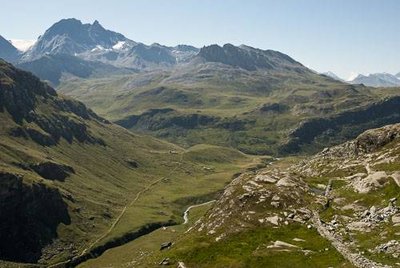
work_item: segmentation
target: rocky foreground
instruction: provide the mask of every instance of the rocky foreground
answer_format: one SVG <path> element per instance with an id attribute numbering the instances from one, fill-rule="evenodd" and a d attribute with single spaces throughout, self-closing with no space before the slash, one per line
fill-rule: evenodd
<path id="1" fill-rule="evenodd" d="M 283 252 L 301 254 L 305 256 L 315 256 L 329 250 L 339 252 L 346 261 L 332 266 L 349 267 L 400 267 L 400 210 L 399 206 L 400 188 L 400 123 L 377 129 L 367 131 L 354 140 L 332 148 L 326 149 L 314 157 L 297 162 L 286 160 L 277 161 L 263 170 L 243 174 L 233 180 L 211 210 L 192 227 L 188 233 L 194 236 L 207 236 L 212 243 L 231 243 L 232 238 L 250 230 L 265 228 L 274 232 L 279 229 L 288 230 L 289 226 L 300 226 L 328 240 L 333 249 L 323 248 L 310 250 L 312 235 L 307 238 L 293 238 L 288 234 L 287 239 L 268 241 L 251 252 L 252 258 L 256 258 L 260 252 Z M 179 241 L 176 246 L 179 252 Z"/>

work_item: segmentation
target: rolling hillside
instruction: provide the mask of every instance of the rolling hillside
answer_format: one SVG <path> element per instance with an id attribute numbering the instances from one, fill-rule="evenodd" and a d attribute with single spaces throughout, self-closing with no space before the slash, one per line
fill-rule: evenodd
<path id="1" fill-rule="evenodd" d="M 28 73 L 0 60 L 0 212 L 1 223 L 0 259 L 12 263 L 37 263 L 41 264 L 60 263 L 67 265 L 97 254 L 116 244 L 163 225 L 170 225 L 180 221 L 184 207 L 200 198 L 217 194 L 235 173 L 249 166 L 257 164 L 257 160 L 232 149 L 205 146 L 186 150 L 174 145 L 146 136 L 136 135 L 100 117 L 81 103 L 58 94 L 55 90 Z"/>
<path id="2" fill-rule="evenodd" d="M 317 151 L 329 145 L 337 144 L 355 137 L 366 129 L 399 122 L 397 100 L 385 98 L 398 96 L 398 91 L 394 90 L 389 91 L 373 89 L 360 85 L 350 85 L 313 72 L 288 56 L 276 51 L 255 49 L 247 46 L 236 47 L 228 44 L 221 47 L 214 45 L 202 48 L 197 56 L 187 63 L 168 70 L 143 72 L 133 75 L 74 81 L 62 83 L 57 90 L 82 101 L 101 115 L 128 129 L 141 133 L 149 134 L 188 147 L 201 143 L 205 143 L 233 147 L 247 153 L 283 155 Z M 370 121 L 371 111 L 382 111 L 373 115 Z M 353 118 L 350 114 L 358 115 Z"/>

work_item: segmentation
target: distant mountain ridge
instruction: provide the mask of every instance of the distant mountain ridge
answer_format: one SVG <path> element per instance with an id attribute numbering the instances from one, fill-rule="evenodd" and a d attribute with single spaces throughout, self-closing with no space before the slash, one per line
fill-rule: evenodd
<path id="1" fill-rule="evenodd" d="M 332 78 L 339 81 L 344 82 L 345 82 L 345 80 L 341 78 L 337 75 L 334 73 L 330 71 L 322 73 L 324 75 Z"/>
<path id="2" fill-rule="evenodd" d="M 271 50 L 262 50 L 243 45 L 239 47 L 230 44 L 226 44 L 221 47 L 217 45 L 204 46 L 197 55 L 207 61 L 214 62 L 219 62 L 225 64 L 242 68 L 251 71 L 259 69 L 288 69 L 301 68 L 305 67 L 285 54 Z"/>
<path id="3" fill-rule="evenodd" d="M 217 63 L 249 71 L 263 70 L 286 71 L 304 71 L 308 69 L 290 57 L 277 51 L 269 50 L 263 50 L 243 45 L 239 46 L 228 44 L 221 46 L 215 45 L 205 46 L 201 49 L 187 45 L 178 45 L 173 47 L 165 46 L 156 43 L 148 45 L 131 40 L 119 33 L 105 29 L 97 20 L 92 23 L 83 23 L 79 20 L 72 18 L 61 20 L 50 27 L 27 51 L 19 53 L 18 57 L 14 56 L 7 59 L 20 67 L 32 72 L 41 78 L 50 81 L 55 85 L 59 83 L 63 73 L 82 78 L 87 78 L 87 74 L 97 73 L 92 70 L 94 65 L 98 66 L 104 69 L 105 65 L 97 64 L 101 63 L 123 69 L 127 68 L 138 71 L 145 70 L 160 70 L 172 68 L 188 64 L 192 66 L 204 63 Z M 77 71 L 72 71 L 77 62 L 82 62 Z M 67 61 L 61 62 L 55 58 L 65 58 L 69 56 Z M 51 61 L 51 71 L 48 65 Z"/>
<path id="4" fill-rule="evenodd" d="M 378 87 L 395 87 L 400 86 L 400 74 L 394 75 L 387 73 L 373 73 L 375 74 L 363 75 L 361 74 L 351 81 L 348 81 L 352 84 L 363 84 L 367 86 Z"/>
<path id="5" fill-rule="evenodd" d="M 32 72 L 41 78 L 50 81 L 55 85 L 59 84 L 62 73 L 66 73 L 67 77 L 77 75 L 81 78 L 86 78 L 80 73 L 101 73 L 93 71 L 93 66 L 98 66 L 104 69 L 105 65 L 98 64 L 99 62 L 110 66 L 105 69 L 118 68 L 123 68 L 122 72 L 126 72 L 126 68 L 138 71 L 163 70 L 187 64 L 194 65 L 204 63 L 215 63 L 251 71 L 261 70 L 288 71 L 306 71 L 310 70 L 287 55 L 277 51 L 269 50 L 263 50 L 244 45 L 238 46 L 230 44 L 205 46 L 201 49 L 188 45 L 166 46 L 156 43 L 149 45 L 134 41 L 117 32 L 106 29 L 96 20 L 92 23 L 82 23 L 80 20 L 73 18 L 59 20 L 44 32 L 34 44 L 25 51 L 19 51 L 12 43 L 0 36 L 0 57 Z M 385 73 L 367 75 L 360 75 L 353 80 L 347 82 L 353 84 L 362 84 L 375 87 L 387 87 L 400 86 L 400 73 L 393 75 Z M 58 73 L 57 75 L 49 74 L 43 75 L 44 71 L 50 69 L 44 64 L 49 62 L 48 57 L 64 57 L 68 55 L 70 60 L 60 65 L 55 66 L 56 61 L 52 60 L 52 65 Z M 83 72 L 69 72 L 77 62 L 82 62 L 80 69 L 89 68 Z M 332 72 L 321 73 L 341 82 L 345 81 Z M 65 66 L 71 62 L 72 66 Z M 40 59 L 47 56 L 46 60 Z M 86 63 L 81 61 L 91 61 Z"/>
<path id="6" fill-rule="evenodd" d="M 7 61 L 14 61 L 18 59 L 19 57 L 19 53 L 18 49 L 14 47 L 11 43 L 0 35 L 0 58 L 1 58 Z"/>
<path id="7" fill-rule="evenodd" d="M 123 35 L 119 33 L 105 29 L 97 20 L 92 23 L 83 24 L 80 20 L 73 19 L 64 19 L 51 26 L 38 40 L 21 58 L 22 62 L 27 62 L 35 60 L 46 55 L 57 55 L 61 54 L 75 56 L 84 60 L 97 61 L 113 65 L 117 67 L 124 67 L 138 69 L 143 69 L 173 66 L 179 62 L 184 61 L 196 55 L 199 50 L 195 47 L 183 45 L 172 47 L 163 46 L 158 44 L 147 45 L 130 40 Z"/>
<path id="8" fill-rule="evenodd" d="M 387 73 L 375 73 L 366 75 L 360 74 L 359 74 L 353 79 L 345 80 L 341 78 L 334 73 L 330 71 L 321 74 L 330 77 L 334 79 L 342 82 L 346 82 L 352 84 L 364 84 L 365 86 L 378 87 L 395 87 L 400 86 L 400 73 L 394 75 Z"/>

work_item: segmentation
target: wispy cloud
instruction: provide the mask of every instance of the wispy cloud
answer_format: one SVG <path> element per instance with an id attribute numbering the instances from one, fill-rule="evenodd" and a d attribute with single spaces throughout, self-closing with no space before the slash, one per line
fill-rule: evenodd
<path id="1" fill-rule="evenodd" d="M 35 42 L 35 40 L 29 40 L 15 39 L 11 39 L 10 41 L 13 45 L 14 46 L 19 50 L 24 52 L 30 48 Z"/>

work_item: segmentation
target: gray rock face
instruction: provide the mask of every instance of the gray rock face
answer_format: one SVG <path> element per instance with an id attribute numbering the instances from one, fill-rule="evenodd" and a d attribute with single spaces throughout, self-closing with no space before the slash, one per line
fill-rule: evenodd
<path id="1" fill-rule="evenodd" d="M 67 205 L 63 200 L 61 194 L 57 189 L 48 187 L 44 184 L 40 183 L 31 184 L 24 182 L 23 177 L 13 174 L 0 172 L 0 219 L 1 223 L 0 234 L 1 238 L 0 243 L 0 259 L 21 262 L 36 262 L 40 258 L 42 249 L 53 241 L 57 236 L 57 226 L 62 223 L 67 224 L 71 223 Z"/>
<path id="2" fill-rule="evenodd" d="M 394 256 L 392 257 L 398 258 L 400 255 L 400 242 L 396 240 L 390 240 L 389 242 L 377 246 L 374 251 L 380 253 L 392 254 Z"/>
<path id="3" fill-rule="evenodd" d="M 118 42 L 127 40 L 127 38 L 121 34 L 104 29 L 97 20 L 92 24 L 84 24 L 80 21 L 75 19 L 65 19 L 56 23 L 47 30 L 38 40 L 32 48 L 28 50 L 23 57 L 24 60 L 31 60 L 39 58 L 47 54 L 64 54 L 73 55 L 84 52 L 84 51 L 93 49 L 97 46 L 100 46 L 104 48 L 110 48 Z"/>
<path id="4" fill-rule="evenodd" d="M 391 221 L 392 219 L 392 223 L 395 225 L 400 225 L 400 214 L 396 215 L 393 215 Z"/>
<path id="5" fill-rule="evenodd" d="M 174 66 L 178 63 L 186 62 L 193 58 L 198 53 L 199 49 L 191 46 L 181 45 L 174 47 L 163 46 L 159 44 L 145 45 L 131 40 L 119 33 L 105 29 L 97 20 L 91 24 L 84 24 L 80 21 L 76 19 L 63 19 L 52 26 L 43 34 L 31 48 L 22 55 L 22 69 L 28 64 L 31 68 L 30 71 L 33 71 L 42 78 L 46 75 L 52 74 L 51 70 L 46 70 L 45 74 L 37 73 L 40 70 L 46 69 L 48 63 L 42 61 L 36 62 L 47 56 L 77 56 L 80 60 L 101 62 L 120 68 L 146 69 L 163 68 Z M 57 68 L 66 73 L 71 73 L 71 69 L 76 69 L 72 61 L 68 61 L 63 65 L 58 64 Z M 82 68 L 77 68 L 82 74 Z M 31 62 L 35 62 L 35 66 L 32 66 Z M 89 68 L 90 73 L 94 72 Z M 89 64 L 84 62 L 82 65 Z"/>
<path id="6" fill-rule="evenodd" d="M 243 45 L 239 47 L 237 47 L 231 44 L 226 44 L 222 47 L 215 45 L 208 46 L 202 48 L 199 53 L 198 56 L 206 61 L 213 62 L 217 62 L 241 68 L 246 70 L 253 71 L 259 69 L 278 70 L 289 69 L 307 70 L 305 67 L 288 56 L 279 52 L 271 50 L 262 50 Z"/>
<path id="7" fill-rule="evenodd" d="M 75 173 L 74 169 L 72 167 L 52 162 L 48 161 L 50 162 L 39 163 L 32 165 L 31 168 L 37 173 L 41 176 L 46 179 L 53 180 L 64 181 L 70 174 L 71 173 Z"/>
<path id="8" fill-rule="evenodd" d="M 400 123 L 395 125 L 391 125 L 387 126 L 377 129 L 369 130 L 361 134 L 356 140 L 356 144 L 359 149 L 365 152 L 370 152 L 378 148 L 382 147 L 400 136 Z"/>

